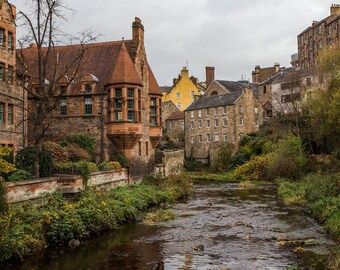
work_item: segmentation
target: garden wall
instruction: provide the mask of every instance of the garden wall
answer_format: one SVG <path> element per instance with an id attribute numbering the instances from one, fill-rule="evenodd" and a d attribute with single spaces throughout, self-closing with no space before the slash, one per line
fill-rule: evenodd
<path id="1" fill-rule="evenodd" d="M 162 152 L 162 163 L 156 165 L 155 170 L 155 174 L 157 175 L 168 176 L 174 174 L 179 174 L 183 171 L 184 165 L 184 150 L 165 150 L 163 151 Z"/>
<path id="2" fill-rule="evenodd" d="M 46 194 L 52 193 L 59 190 L 64 194 L 70 195 L 78 193 L 85 188 L 83 178 L 79 175 L 55 175 L 52 177 L 29 181 L 13 182 L 7 182 L 7 198 L 9 203 L 16 203 L 40 199 Z M 121 169 L 116 171 L 98 172 L 91 174 L 91 177 L 88 182 L 88 186 L 93 187 L 97 187 L 102 190 L 107 190 L 112 188 L 129 184 L 128 169 Z"/>

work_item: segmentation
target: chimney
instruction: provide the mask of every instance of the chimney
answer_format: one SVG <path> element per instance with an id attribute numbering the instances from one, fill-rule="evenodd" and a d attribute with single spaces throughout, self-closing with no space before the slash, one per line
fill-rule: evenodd
<path id="1" fill-rule="evenodd" d="M 274 63 L 275 71 L 275 72 L 279 72 L 280 70 L 280 64 L 278 63 Z"/>
<path id="2" fill-rule="evenodd" d="M 340 5 L 338 4 L 332 4 L 330 8 L 330 15 L 340 15 Z"/>
<path id="3" fill-rule="evenodd" d="M 135 16 L 135 20 L 132 24 L 132 47 L 133 59 L 134 57 L 134 60 L 137 55 L 137 53 L 139 46 L 143 46 L 144 48 L 144 27 L 140 18 L 136 17 Z"/>
<path id="4" fill-rule="evenodd" d="M 183 69 L 181 71 L 181 77 L 184 78 L 182 77 L 187 77 L 188 79 L 189 75 L 189 70 L 188 72 L 187 67 L 183 67 Z"/>
<path id="5" fill-rule="evenodd" d="M 208 88 L 212 82 L 212 80 L 213 82 L 215 78 L 214 77 L 215 74 L 214 73 L 215 67 L 208 67 L 207 65 L 206 70 L 206 86 L 207 90 Z"/>
<path id="6" fill-rule="evenodd" d="M 261 69 L 260 65 L 256 65 L 254 71 L 252 71 L 252 82 L 255 83 L 260 83 L 260 69 Z"/>

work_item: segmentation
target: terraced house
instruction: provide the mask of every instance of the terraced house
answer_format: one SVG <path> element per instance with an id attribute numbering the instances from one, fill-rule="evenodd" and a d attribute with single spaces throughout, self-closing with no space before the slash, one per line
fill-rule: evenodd
<path id="1" fill-rule="evenodd" d="M 186 158 L 190 158 L 205 163 L 209 162 L 213 163 L 219 148 L 227 144 L 231 144 L 236 150 L 241 139 L 245 134 L 256 131 L 259 127 L 263 120 L 262 106 L 257 97 L 254 89 L 248 87 L 244 87 L 240 90 L 232 91 L 222 94 L 215 94 L 201 97 L 188 107 L 185 111 L 185 152 Z"/>
<path id="2" fill-rule="evenodd" d="M 83 49 L 83 57 L 77 70 L 69 69 L 69 74 L 76 72 L 74 80 L 70 81 L 67 73 L 57 83 L 62 93 L 58 98 L 59 106 L 54 110 L 49 119 L 49 127 L 46 139 L 55 140 L 59 139 L 69 132 L 84 132 L 96 137 L 96 161 L 102 161 L 121 153 L 129 159 L 131 171 L 134 175 L 146 174 L 154 170 L 154 151 L 161 138 L 162 133 L 161 126 L 161 92 L 147 59 L 144 44 L 144 27 L 138 17 L 132 24 L 132 39 L 81 45 L 60 46 L 55 48 L 59 66 L 64 67 L 76 58 L 79 51 Z M 27 66 L 27 73 L 30 77 L 30 82 L 33 88 L 37 78 L 37 65 L 34 56 L 37 49 L 34 45 L 22 50 L 23 58 Z M 34 97 L 29 96 L 30 111 L 38 110 Z M 31 124 L 31 128 L 35 127 Z"/>
<path id="3" fill-rule="evenodd" d="M 25 138 L 26 132 L 24 120 L 25 112 L 25 94 L 21 87 L 17 87 L 17 79 L 20 79 L 16 75 L 16 26 L 15 24 L 16 10 L 15 6 L 6 1 L 1 1 L 0 4 L 0 145 L 12 147 L 15 153 L 16 152 L 25 146 L 26 142 Z"/>

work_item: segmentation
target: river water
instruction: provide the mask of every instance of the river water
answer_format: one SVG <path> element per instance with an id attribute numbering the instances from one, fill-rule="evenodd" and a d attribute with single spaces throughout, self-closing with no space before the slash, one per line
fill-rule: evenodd
<path id="1" fill-rule="evenodd" d="M 260 186 L 253 188 L 239 188 L 238 184 L 205 182 L 199 182 L 194 185 L 195 192 L 189 199 L 173 206 L 173 210 L 176 215 L 174 220 L 151 225 L 141 222 L 123 227 L 111 233 L 107 233 L 97 238 L 85 242 L 75 249 L 47 253 L 12 269 L 20 269 L 68 270 L 81 269 L 87 270 L 132 269 L 164 269 L 168 270 L 177 269 L 217 269 L 224 270 L 285 269 L 290 266 L 298 265 L 306 269 L 325 269 L 322 254 L 326 254 L 329 247 L 334 244 L 325 234 L 322 228 L 309 214 L 305 208 L 285 205 L 276 194 L 275 186 Z"/>

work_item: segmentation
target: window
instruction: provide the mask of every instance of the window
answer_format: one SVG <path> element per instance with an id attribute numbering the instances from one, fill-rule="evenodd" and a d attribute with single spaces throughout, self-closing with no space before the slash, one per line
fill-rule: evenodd
<path id="1" fill-rule="evenodd" d="M 226 127 L 227 125 L 227 118 L 223 118 L 223 127 Z"/>
<path id="2" fill-rule="evenodd" d="M 214 140 L 215 142 L 219 141 L 219 137 L 218 133 L 215 133 L 214 136 Z"/>
<path id="3" fill-rule="evenodd" d="M 209 116 L 210 114 L 209 108 L 207 108 L 206 111 L 206 116 Z"/>
<path id="4" fill-rule="evenodd" d="M 214 111 L 215 115 L 218 115 L 218 108 L 216 107 L 215 106 Z"/>
<path id="5" fill-rule="evenodd" d="M 116 88 L 115 91 L 115 97 L 117 98 L 121 98 L 122 96 L 122 89 L 120 88 Z"/>
<path id="6" fill-rule="evenodd" d="M 227 107 L 225 105 L 223 108 L 223 114 L 227 114 Z"/>
<path id="7" fill-rule="evenodd" d="M 194 136 L 191 136 L 191 142 L 193 145 L 194 141 Z"/>
<path id="8" fill-rule="evenodd" d="M 85 91 L 86 93 L 90 93 L 92 90 L 92 86 L 90 84 L 86 84 L 85 87 Z"/>
<path id="9" fill-rule="evenodd" d="M 181 109 L 179 108 L 181 108 L 181 103 L 179 101 L 177 104 L 177 108 Z"/>
<path id="10" fill-rule="evenodd" d="M 210 134 L 205 135 L 207 136 L 207 142 L 209 142 L 211 140 L 210 135 Z"/>
<path id="11" fill-rule="evenodd" d="M 219 122 L 218 119 L 215 119 L 215 127 L 218 127 L 219 126 Z"/>
<path id="12" fill-rule="evenodd" d="M 84 99 L 85 109 L 85 114 L 86 116 L 91 115 L 92 115 L 92 99 L 91 97 L 87 97 Z"/>
<path id="13" fill-rule="evenodd" d="M 2 46 L 4 46 L 4 42 L 5 30 L 1 28 L 0 29 L 0 46 L 4 47 Z"/>
<path id="14" fill-rule="evenodd" d="M 13 34 L 10 32 L 8 32 L 8 41 L 7 39 L 8 43 L 8 48 L 9 50 L 13 50 Z"/>
<path id="15" fill-rule="evenodd" d="M 122 99 L 116 99 L 115 102 L 115 109 L 122 109 L 123 106 Z"/>
<path id="16" fill-rule="evenodd" d="M 191 111 L 190 114 L 190 118 L 194 118 L 194 111 Z"/>
<path id="17" fill-rule="evenodd" d="M 150 125 L 153 126 L 157 126 L 157 99 L 155 98 L 151 98 L 150 101 Z"/>
<path id="18" fill-rule="evenodd" d="M 2 63 L 0 63 L 0 81 L 4 81 L 4 64 Z"/>
<path id="19" fill-rule="evenodd" d="M 59 90 L 61 94 L 62 94 L 66 93 L 67 89 L 66 85 L 61 85 L 63 86 L 59 86 Z"/>
<path id="20" fill-rule="evenodd" d="M 127 104 L 128 109 L 134 109 L 134 100 L 132 99 L 128 99 Z M 154 114 L 156 114 L 156 109 L 154 106 L 153 110 L 154 108 Z"/>
<path id="21" fill-rule="evenodd" d="M 227 139 L 227 134 L 225 132 L 223 135 L 223 141 L 225 141 L 226 143 Z"/>
<path id="22" fill-rule="evenodd" d="M 210 128 L 210 120 L 206 120 L 206 127 L 209 128 Z"/>
<path id="23" fill-rule="evenodd" d="M 9 64 L 7 71 L 7 82 L 12 83 L 13 73 L 13 66 L 10 66 Z"/>
<path id="24" fill-rule="evenodd" d="M 0 103 L 0 123 L 4 123 L 5 119 L 4 121 L 4 103 Z"/>
<path id="25" fill-rule="evenodd" d="M 169 128 L 170 130 L 173 129 L 173 122 L 171 121 L 169 121 Z"/>
<path id="26" fill-rule="evenodd" d="M 67 114 L 67 102 L 66 98 L 62 98 L 60 101 L 60 115 L 62 116 L 66 116 Z"/>
<path id="27" fill-rule="evenodd" d="M 135 97 L 134 93 L 134 89 L 132 88 L 128 88 L 128 90 L 127 94 L 128 98 L 134 98 Z"/>
<path id="28" fill-rule="evenodd" d="M 138 142 L 138 153 L 140 157 L 142 155 L 142 151 L 141 142 Z"/>
<path id="29" fill-rule="evenodd" d="M 254 112 L 257 116 L 258 112 L 258 108 L 256 106 L 254 109 Z"/>
<path id="30" fill-rule="evenodd" d="M 201 120 L 198 120 L 198 128 L 201 129 L 202 128 L 202 124 Z"/>
<path id="31" fill-rule="evenodd" d="M 192 120 L 190 123 L 190 129 L 193 129 L 194 127 L 194 122 Z"/>
<path id="32" fill-rule="evenodd" d="M 145 151 L 147 157 L 149 152 L 148 146 L 148 142 L 145 142 Z"/>
<path id="33" fill-rule="evenodd" d="M 9 104 L 7 110 L 7 123 L 9 124 L 13 124 L 14 122 L 14 108 L 12 104 Z"/>
<path id="34" fill-rule="evenodd" d="M 123 116 L 122 111 L 116 111 L 115 114 L 115 120 L 118 121 L 122 121 L 123 120 L 122 117 Z"/>
<path id="35" fill-rule="evenodd" d="M 134 122 L 135 118 L 135 114 L 134 110 L 128 110 L 128 121 L 130 122 Z M 157 123 L 153 124 L 156 125 L 156 124 Z"/>
<path id="36" fill-rule="evenodd" d="M 239 107 L 239 113 L 242 114 L 243 114 L 243 106 L 241 104 Z"/>
<path id="37" fill-rule="evenodd" d="M 200 110 L 198 110 L 198 118 L 201 118 L 202 114 L 202 111 Z"/>
<path id="38" fill-rule="evenodd" d="M 257 116 L 255 118 L 255 127 L 259 127 L 259 120 Z"/>
<path id="39" fill-rule="evenodd" d="M 199 142 L 202 142 L 202 135 L 199 135 Z"/>
<path id="40" fill-rule="evenodd" d="M 180 98 L 181 94 L 180 96 L 180 93 L 176 93 L 176 98 Z"/>
<path id="41" fill-rule="evenodd" d="M 191 97 L 194 97 L 195 93 L 194 91 L 191 91 Z"/>
<path id="42" fill-rule="evenodd" d="M 240 136 L 240 140 L 242 140 L 244 136 L 243 133 L 239 133 L 241 134 L 238 136 Z"/>
<path id="43" fill-rule="evenodd" d="M 239 122 L 240 126 L 243 126 L 244 121 L 243 117 L 240 117 Z"/>
<path id="44" fill-rule="evenodd" d="M 266 94 L 267 90 L 266 85 L 263 85 L 263 94 Z"/>

